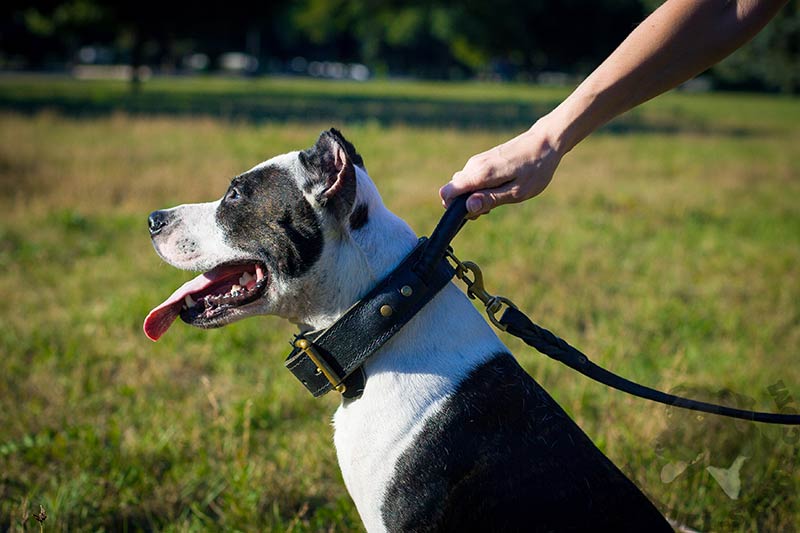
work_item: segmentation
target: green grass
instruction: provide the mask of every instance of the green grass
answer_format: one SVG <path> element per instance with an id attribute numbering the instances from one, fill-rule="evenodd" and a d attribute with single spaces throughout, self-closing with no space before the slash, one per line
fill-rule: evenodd
<path id="1" fill-rule="evenodd" d="M 363 97 L 374 103 L 403 101 L 405 106 L 489 101 L 501 115 L 507 102 L 530 102 L 533 110 L 548 106 L 564 92 L 485 84 L 345 84 L 304 81 L 158 80 L 143 91 L 176 96 L 162 110 L 126 108 L 123 84 L 3 79 L 0 87 L 0 237 L 0 529 L 38 531 L 33 515 L 41 504 L 48 514 L 45 531 L 145 530 L 358 531 L 361 526 L 338 472 L 329 421 L 338 400 L 333 395 L 314 401 L 281 365 L 294 328 L 276 318 L 250 319 L 217 331 L 199 331 L 179 324 L 155 345 L 140 332 L 144 314 L 189 275 L 162 264 L 150 247 L 145 218 L 152 209 L 220 197 L 231 177 L 271 155 L 311 145 L 321 129 L 335 125 L 358 147 L 387 204 L 422 234 L 429 233 L 441 212 L 435 192 L 470 156 L 511 136 L 517 125 L 458 128 L 398 117 L 392 121 L 279 116 L 280 121 L 222 121 L 217 113 L 177 113 L 172 105 L 196 93 L 209 102 L 234 99 L 230 105 L 291 94 L 303 101 Z M 800 410 L 800 208 L 800 100 L 746 95 L 672 95 L 656 100 L 581 144 L 565 159 L 551 187 L 538 200 L 498 210 L 468 225 L 455 242 L 459 255 L 481 263 L 489 290 L 508 296 L 536 319 L 607 367 L 650 385 L 775 410 L 782 404 Z M 526 369 L 551 392 L 601 448 L 671 516 L 708 531 L 786 531 L 800 529 L 800 441 L 790 431 L 676 412 L 595 385 L 503 336 Z M 744 454 L 738 499 L 726 495 L 706 467 L 726 468 Z M 46 103 L 69 98 L 85 103 L 106 97 L 111 115 Z M 665 482 L 666 468 L 694 461 L 675 481 Z M 43 94 L 36 107 L 16 106 L 26 92 Z"/>

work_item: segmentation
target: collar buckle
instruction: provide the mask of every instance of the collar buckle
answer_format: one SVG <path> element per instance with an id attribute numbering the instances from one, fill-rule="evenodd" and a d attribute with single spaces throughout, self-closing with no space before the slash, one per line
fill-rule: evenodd
<path id="1" fill-rule="evenodd" d="M 346 390 L 346 386 L 343 382 L 345 377 L 340 376 L 327 362 L 321 354 L 315 349 L 314 344 L 304 337 L 299 337 L 294 341 L 294 346 L 304 352 L 307 357 L 316 365 L 317 371 L 322 373 L 336 391 L 343 394 Z"/>

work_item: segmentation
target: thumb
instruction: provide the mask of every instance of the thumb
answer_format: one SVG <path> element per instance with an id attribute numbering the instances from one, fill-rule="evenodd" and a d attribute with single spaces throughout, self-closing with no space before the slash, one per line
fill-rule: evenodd
<path id="1" fill-rule="evenodd" d="M 470 215 L 475 216 L 486 214 L 493 209 L 499 206 L 511 203 L 515 203 L 523 200 L 518 197 L 519 189 L 518 185 L 512 181 L 495 188 L 485 189 L 477 191 L 470 195 L 467 201 L 467 209 Z"/>

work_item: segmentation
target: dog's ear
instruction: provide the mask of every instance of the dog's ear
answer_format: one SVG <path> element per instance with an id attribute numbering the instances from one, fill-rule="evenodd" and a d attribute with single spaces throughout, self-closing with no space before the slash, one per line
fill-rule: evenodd
<path id="1" fill-rule="evenodd" d="M 346 140 L 338 130 L 332 129 L 322 132 L 314 146 L 300 153 L 299 157 L 301 162 L 309 173 L 309 181 L 304 189 L 314 195 L 318 204 L 329 210 L 338 220 L 345 220 L 352 209 L 356 194 L 356 177 L 355 166 L 363 166 L 363 161 L 351 143 Z"/>

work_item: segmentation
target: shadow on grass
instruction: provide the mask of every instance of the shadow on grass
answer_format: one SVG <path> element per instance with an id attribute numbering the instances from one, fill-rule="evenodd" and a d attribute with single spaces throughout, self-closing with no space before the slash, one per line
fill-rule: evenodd
<path id="1" fill-rule="evenodd" d="M 375 122 L 385 126 L 394 125 L 472 127 L 503 129 L 526 127 L 555 106 L 558 102 L 536 103 L 531 104 L 513 101 L 484 103 L 472 101 L 382 96 L 303 94 L 293 94 L 286 92 L 273 92 L 263 95 L 235 93 L 190 94 L 145 90 L 138 94 L 132 93 L 108 95 L 99 99 L 88 94 L 84 97 L 74 95 L 64 96 L 54 95 L 46 98 L 21 94 L 0 95 L 0 108 L 32 113 L 47 109 L 54 110 L 69 116 L 86 117 L 100 116 L 119 111 L 135 114 L 150 114 L 188 116 L 210 116 L 227 120 L 264 121 L 286 121 L 346 123 Z"/>
<path id="2" fill-rule="evenodd" d="M 517 99 L 482 101 L 454 98 L 383 95 L 358 95 L 326 94 L 322 92 L 286 91 L 212 93 L 151 89 L 102 93 L 81 92 L 38 94 L 0 88 L 0 108 L 30 114 L 45 110 L 52 110 L 71 117 L 94 117 L 122 111 L 134 115 L 207 116 L 233 121 L 260 122 L 266 121 L 347 124 L 371 122 L 386 126 L 404 125 L 428 127 L 447 127 L 490 130 L 523 130 L 558 105 L 558 100 L 528 102 Z M 655 133 L 659 134 L 694 133 L 741 137 L 762 133 L 745 128 L 720 127 L 681 112 L 655 117 L 630 112 L 602 128 L 605 132 L 615 134 Z"/>

